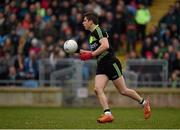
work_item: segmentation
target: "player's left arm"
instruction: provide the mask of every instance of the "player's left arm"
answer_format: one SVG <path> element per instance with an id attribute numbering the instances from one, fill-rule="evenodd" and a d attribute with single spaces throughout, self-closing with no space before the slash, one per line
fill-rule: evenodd
<path id="1" fill-rule="evenodd" d="M 95 57 L 99 55 L 108 49 L 109 49 L 109 43 L 107 37 L 102 37 L 99 41 L 100 45 L 101 44 L 96 50 L 92 52 L 92 56 Z"/>

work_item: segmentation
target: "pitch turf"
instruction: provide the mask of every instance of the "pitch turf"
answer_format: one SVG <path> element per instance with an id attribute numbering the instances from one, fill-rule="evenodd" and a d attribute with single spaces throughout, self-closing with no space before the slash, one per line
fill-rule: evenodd
<path id="1" fill-rule="evenodd" d="M 7 129 L 18 128 L 26 129 L 25 128 L 31 129 L 35 128 L 39 129 L 43 128 L 44 129 L 54 128 L 61 129 L 61 128 L 66 129 L 89 129 L 87 128 L 96 129 L 112 129 L 133 128 L 131 129 L 145 128 L 143 129 L 150 128 L 156 129 L 163 128 L 172 128 L 177 129 L 175 128 L 180 128 L 180 109 L 167 108 L 155 109 L 155 108 L 151 111 L 153 112 L 152 117 L 148 120 L 144 120 L 143 118 L 142 109 L 138 108 L 116 108 L 112 109 L 113 113 L 115 117 L 115 121 L 111 123 L 105 124 L 99 124 L 96 122 L 96 118 L 101 114 L 101 109 L 99 108 L 50 108 L 18 107 L 0 107 L 0 128 L 2 129 L 9 128 Z"/>

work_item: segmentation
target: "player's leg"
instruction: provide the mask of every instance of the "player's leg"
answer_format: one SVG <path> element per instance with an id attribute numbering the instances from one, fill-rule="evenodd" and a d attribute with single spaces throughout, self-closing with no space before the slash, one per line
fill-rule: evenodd
<path id="1" fill-rule="evenodd" d="M 108 77 L 106 75 L 100 74 L 102 75 L 96 75 L 95 78 L 95 85 L 94 89 L 96 96 L 97 96 L 100 103 L 104 110 L 107 109 L 109 109 L 108 102 L 104 92 L 104 89 L 108 82 Z"/>
<path id="2" fill-rule="evenodd" d="M 108 80 L 109 80 L 107 76 L 103 74 L 99 74 L 101 75 L 96 75 L 95 80 L 95 85 L 94 89 L 96 96 L 97 96 L 100 103 L 104 111 L 104 116 L 103 114 L 100 118 L 99 117 L 97 121 L 100 123 L 112 122 L 113 121 L 113 117 L 110 111 L 110 108 L 109 107 L 107 98 L 104 92 L 105 87 L 107 84 Z"/>
<path id="3" fill-rule="evenodd" d="M 141 95 L 137 94 L 135 90 L 127 88 L 126 83 L 125 85 L 125 81 L 123 77 L 124 76 L 120 76 L 118 79 L 114 80 L 113 79 L 113 83 L 117 89 L 121 94 L 132 98 L 139 102 L 141 102 L 143 98 L 141 97 L 139 96 Z"/>
<path id="4" fill-rule="evenodd" d="M 132 89 L 130 89 L 126 86 L 125 81 L 123 76 L 121 76 L 115 80 L 113 80 L 113 83 L 117 89 L 121 94 L 129 97 L 137 101 L 144 106 L 144 118 L 147 119 L 150 117 L 151 113 L 149 102 L 149 99 L 145 100 L 134 90 Z"/>

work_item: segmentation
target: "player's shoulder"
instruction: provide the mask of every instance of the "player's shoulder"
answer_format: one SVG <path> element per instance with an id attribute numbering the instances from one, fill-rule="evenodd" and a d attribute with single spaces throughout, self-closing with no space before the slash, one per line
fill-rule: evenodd
<path id="1" fill-rule="evenodd" d="M 102 32 L 106 32 L 105 29 L 104 29 L 100 26 L 99 25 L 95 28 L 96 32 L 100 32 L 98 31 Z"/>
<path id="2" fill-rule="evenodd" d="M 98 26 L 97 26 L 94 31 L 93 34 L 98 37 L 100 38 L 105 37 L 107 37 L 107 33 L 102 27 Z"/>

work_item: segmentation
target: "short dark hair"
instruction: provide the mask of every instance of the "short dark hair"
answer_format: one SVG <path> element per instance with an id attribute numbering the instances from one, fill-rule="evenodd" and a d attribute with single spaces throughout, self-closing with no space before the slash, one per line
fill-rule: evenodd
<path id="1" fill-rule="evenodd" d="M 97 14 L 96 14 L 92 12 L 88 12 L 84 14 L 84 18 L 85 16 L 88 20 L 92 20 L 94 24 L 98 24 L 98 18 Z"/>

